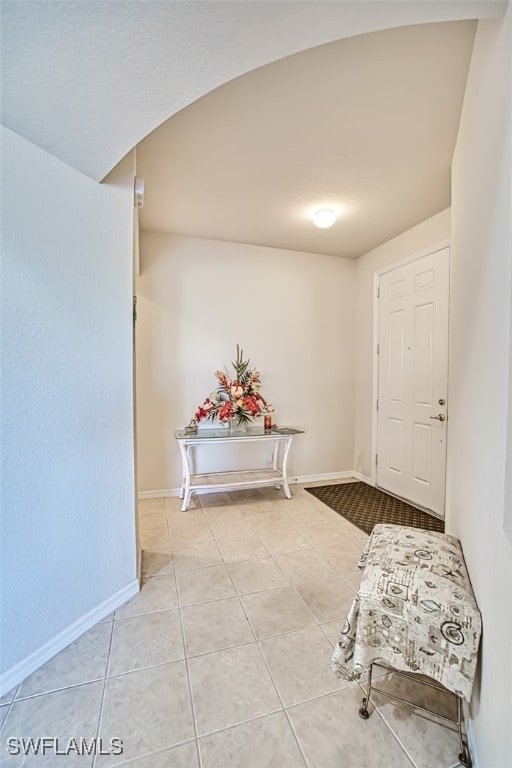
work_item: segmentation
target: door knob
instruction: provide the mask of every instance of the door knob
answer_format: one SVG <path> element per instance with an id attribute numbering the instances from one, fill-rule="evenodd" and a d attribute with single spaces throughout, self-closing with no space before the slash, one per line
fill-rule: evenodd
<path id="1" fill-rule="evenodd" d="M 443 422 L 446 420 L 446 416 L 445 415 L 441 413 L 436 416 L 431 416 L 430 419 L 435 419 L 440 421 Z"/>

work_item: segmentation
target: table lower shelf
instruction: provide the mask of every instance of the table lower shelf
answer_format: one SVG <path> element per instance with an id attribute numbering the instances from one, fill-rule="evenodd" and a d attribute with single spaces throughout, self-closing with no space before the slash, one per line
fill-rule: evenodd
<path id="1" fill-rule="evenodd" d="M 255 469 L 257 470 L 224 472 L 192 475 L 188 486 L 183 486 L 180 497 L 185 499 L 184 510 L 188 507 L 188 500 L 192 491 L 212 491 L 219 492 L 247 488 L 273 486 L 279 487 L 283 485 L 286 497 L 291 499 L 287 479 L 280 471 L 272 469 Z"/>

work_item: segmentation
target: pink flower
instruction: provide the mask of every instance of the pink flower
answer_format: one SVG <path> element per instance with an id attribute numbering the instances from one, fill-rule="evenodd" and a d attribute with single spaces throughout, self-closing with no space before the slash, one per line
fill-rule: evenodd
<path id="1" fill-rule="evenodd" d="M 258 415 L 260 410 L 258 403 L 254 397 L 245 397 L 244 400 L 244 405 L 249 412 L 254 416 Z"/>
<path id="2" fill-rule="evenodd" d="M 220 421 L 227 421 L 232 415 L 233 410 L 232 404 L 229 400 L 221 406 L 218 411 L 218 417 Z"/>
<path id="3" fill-rule="evenodd" d="M 243 397 L 244 392 L 244 388 L 243 387 L 239 382 L 236 381 L 232 383 L 230 391 L 231 395 L 234 400 L 238 400 Z"/>

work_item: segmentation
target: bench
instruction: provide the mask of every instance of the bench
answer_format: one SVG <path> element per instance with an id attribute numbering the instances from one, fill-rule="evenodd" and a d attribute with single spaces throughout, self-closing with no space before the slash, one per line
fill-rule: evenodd
<path id="1" fill-rule="evenodd" d="M 471 760 L 463 727 L 462 701 L 470 702 L 476 669 L 481 630 L 481 617 L 474 597 L 459 540 L 446 534 L 401 526 L 384 524 L 375 526 L 359 565 L 363 569 L 361 583 L 344 625 L 333 655 L 333 668 L 338 677 L 351 681 L 360 681 L 363 674 L 368 672 L 368 691 L 362 702 L 359 712 L 364 719 L 369 717 L 368 706 L 372 690 L 372 665 L 377 663 L 394 671 L 419 674 L 434 679 L 457 697 L 457 724 L 461 748 L 459 759 L 464 766 L 471 766 Z"/>

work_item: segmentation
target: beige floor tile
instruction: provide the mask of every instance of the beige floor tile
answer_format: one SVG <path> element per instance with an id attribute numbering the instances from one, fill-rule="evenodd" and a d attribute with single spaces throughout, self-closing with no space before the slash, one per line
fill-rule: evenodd
<path id="1" fill-rule="evenodd" d="M 183 515 L 189 514 L 195 510 L 202 509 L 197 496 L 194 492 L 191 497 L 188 509 L 183 513 L 181 509 L 183 502 L 184 501 L 177 496 L 169 497 L 164 497 L 166 513 L 179 513 Z"/>
<path id="2" fill-rule="evenodd" d="M 97 624 L 64 649 L 22 682 L 17 693 L 17 699 L 23 698 L 89 682 L 103 678 L 105 674 L 112 630 L 112 624 Z"/>
<path id="3" fill-rule="evenodd" d="M 231 563 L 227 567 L 236 589 L 239 594 L 243 595 L 288 585 L 288 582 L 272 558 L 267 557 L 261 559 Z"/>
<path id="4" fill-rule="evenodd" d="M 211 529 L 207 519 L 204 515 L 200 518 L 195 518 L 188 521 L 179 521 L 169 523 L 171 545 L 175 547 L 185 545 L 189 542 L 200 541 L 206 539 L 211 539 L 212 535 Z"/>
<path id="5" fill-rule="evenodd" d="M 309 532 L 312 528 L 316 528 L 318 526 L 332 525 L 330 520 L 323 512 L 320 514 L 310 514 L 306 517 L 301 518 L 296 516 L 292 517 L 292 515 L 287 515 L 287 518 L 294 528 L 304 535 Z M 304 509 L 299 512 L 304 512 Z"/>
<path id="6" fill-rule="evenodd" d="M 180 606 L 186 606 L 214 601 L 235 596 L 235 591 L 226 566 L 222 565 L 197 570 L 180 572 L 176 574 L 179 602 Z"/>
<path id="7" fill-rule="evenodd" d="M 338 527 L 341 528 L 344 533 L 348 538 L 352 539 L 366 535 L 365 532 L 352 523 L 346 518 L 327 507 L 334 517 L 332 518 L 338 520 Z"/>
<path id="8" fill-rule="evenodd" d="M 317 548 L 323 546 L 343 545 L 347 543 L 348 539 L 343 532 L 331 523 L 321 523 L 307 528 L 301 526 L 301 532 L 304 537 L 313 547 Z"/>
<path id="9" fill-rule="evenodd" d="M 116 758 L 107 756 L 97 758 L 96 765 L 102 768 L 184 742 L 194 738 L 194 729 L 185 661 L 178 661 L 169 664 L 136 671 L 107 680 L 99 735 L 107 742 L 114 735 L 123 739 L 124 754 Z"/>
<path id="10" fill-rule="evenodd" d="M 171 543 L 173 550 L 181 549 L 193 546 L 205 546 L 215 547 L 215 540 L 208 524 L 200 527 L 195 525 L 193 526 L 184 528 L 180 527 L 171 531 Z"/>
<path id="11" fill-rule="evenodd" d="M 246 515 L 245 519 L 247 520 L 251 527 L 258 535 L 263 534 L 268 532 L 271 533 L 275 531 L 286 531 L 290 533 L 297 532 L 293 525 L 289 522 L 286 516 L 274 511 L 262 513 Z"/>
<path id="12" fill-rule="evenodd" d="M 385 680 L 379 683 L 379 687 L 390 692 L 409 699 L 413 705 L 428 706 L 436 713 L 440 715 L 454 718 L 456 714 L 456 700 L 454 695 L 442 686 L 440 682 L 431 678 L 419 674 L 395 672 L 388 667 L 374 664 L 374 673 L 377 666 Z M 361 686 L 366 687 L 366 682 L 362 682 Z M 433 686 L 435 691 L 428 691 Z"/>
<path id="13" fill-rule="evenodd" d="M 448 722 L 403 703 L 394 701 L 382 695 L 372 693 L 372 701 L 378 708 L 383 718 L 404 748 L 417 768 L 430 768 L 434 765 L 443 768 L 450 768 L 457 763 L 457 757 L 460 751 L 456 725 Z M 433 688 L 429 685 L 423 685 L 409 678 L 391 673 L 379 678 L 377 685 L 382 689 L 451 718 L 456 717 L 456 708 L 455 697 L 444 689 Z"/>
<path id="14" fill-rule="evenodd" d="M 174 609 L 119 620 L 115 621 L 108 671 L 109 676 L 125 673 L 138 669 L 178 660 L 184 658 L 184 651 L 180 617 L 178 610 Z"/>
<path id="15" fill-rule="evenodd" d="M 222 556 L 216 543 L 209 543 L 200 542 L 184 546 L 173 548 L 173 559 L 175 572 L 191 570 L 217 565 L 223 564 Z"/>
<path id="16" fill-rule="evenodd" d="M 194 658 L 189 660 L 189 668 L 198 734 L 203 735 L 215 730 L 238 724 L 242 722 L 280 709 L 281 705 L 268 671 L 257 645 L 253 643 Z"/>
<path id="17" fill-rule="evenodd" d="M 332 509 L 327 505 L 317 499 L 317 505 L 318 503 L 323 511 L 321 515 L 325 518 L 325 522 L 332 524 L 340 531 L 345 534 L 348 538 L 352 538 L 364 535 L 364 531 L 363 531 L 353 524 L 346 518 Z"/>
<path id="18" fill-rule="evenodd" d="M 177 594 L 174 574 L 163 574 L 149 578 L 142 586 L 141 591 L 116 611 L 116 619 L 149 613 L 157 611 L 166 610 L 177 607 Z"/>
<path id="19" fill-rule="evenodd" d="M 268 500 L 272 501 L 282 497 L 285 498 L 282 488 L 277 488 L 273 485 L 269 486 L 266 486 L 259 489 L 259 493 L 262 499 Z"/>
<path id="20" fill-rule="evenodd" d="M 320 545 L 315 547 L 324 560 L 337 572 L 351 571 L 356 570 L 361 557 L 361 551 L 358 546 L 344 535 L 343 539 L 339 539 L 334 543 L 330 545 Z"/>
<path id="21" fill-rule="evenodd" d="M 244 518 L 254 526 L 257 527 L 258 523 L 261 523 L 262 527 L 287 527 L 290 525 L 289 518 L 285 511 L 278 510 L 270 503 L 255 505 L 251 511 L 245 509 L 243 514 Z"/>
<path id="22" fill-rule="evenodd" d="M 236 507 L 244 516 L 275 512 L 275 509 L 271 501 L 262 498 L 258 500 L 247 498 L 247 499 L 236 502 Z"/>
<path id="23" fill-rule="evenodd" d="M 174 570 L 172 555 L 170 547 L 168 547 L 158 551 L 142 550 L 142 557 L 141 572 L 143 581 L 152 576 L 170 573 Z"/>
<path id="24" fill-rule="evenodd" d="M 268 556 L 268 551 L 264 545 L 256 535 L 252 533 L 234 536 L 230 535 L 217 535 L 217 542 L 223 558 L 226 563 L 229 563 L 260 558 Z"/>
<path id="25" fill-rule="evenodd" d="M 361 535 L 361 531 L 358 531 L 358 535 L 351 538 L 349 534 L 348 537 L 362 550 L 365 548 L 367 543 L 369 539 L 369 536 L 365 535 Z"/>
<path id="26" fill-rule="evenodd" d="M 364 532 L 342 515 L 337 512 L 326 505 L 323 505 L 325 510 L 325 514 L 329 522 L 333 524 L 346 535 L 350 538 L 349 534 L 352 536 L 361 536 Z"/>
<path id="27" fill-rule="evenodd" d="M 0 705 L 0 731 L 1 729 L 10 709 L 10 704 L 5 704 L 7 705 Z"/>
<path id="28" fill-rule="evenodd" d="M 338 576 L 332 576 L 325 579 L 316 579 L 298 583 L 296 588 L 302 598 L 319 622 L 325 622 L 347 616 L 355 595 L 354 591 Z"/>
<path id="29" fill-rule="evenodd" d="M 210 519 L 210 527 L 215 539 L 217 536 L 222 537 L 230 536 L 239 537 L 249 535 L 253 533 L 253 529 L 243 516 L 241 514 L 239 518 L 226 519 L 222 518 L 218 519 Z"/>
<path id="30" fill-rule="evenodd" d="M 203 508 L 214 507 L 223 507 L 233 505 L 233 500 L 228 492 L 208 492 L 206 493 L 202 493 L 197 496 L 200 504 Z"/>
<path id="31" fill-rule="evenodd" d="M 168 548 L 170 545 L 170 540 L 167 526 L 150 529 L 139 529 L 139 542 L 142 549 L 153 550 L 159 550 L 163 548 Z"/>
<path id="32" fill-rule="evenodd" d="M 295 483 L 294 482 L 293 487 L 294 494 L 300 495 L 302 496 L 307 495 L 305 489 L 307 484 L 303 483 Z"/>
<path id="33" fill-rule="evenodd" d="M 11 707 L 5 723 L 3 732 L 6 736 L 27 739 L 48 736 L 59 740 L 61 745 L 68 744 L 70 737 L 83 738 L 90 742 L 96 735 L 103 689 L 103 680 L 69 688 L 16 702 Z M 59 767 L 64 759 L 66 768 L 90 768 L 93 757 L 84 757 L 74 754 L 64 757 L 49 753 L 44 757 L 32 754 L 22 758 L 18 755 L 9 755 L 3 743 L 0 764 L 4 768 L 8 766 L 30 768 L 35 768 L 42 765 Z"/>
<path id="34" fill-rule="evenodd" d="M 329 522 L 330 519 L 323 509 L 309 506 L 305 507 L 293 508 L 287 511 L 285 516 L 286 516 L 287 521 L 300 531 L 303 527 L 307 529 L 315 525 Z"/>
<path id="35" fill-rule="evenodd" d="M 337 571 L 341 577 L 353 590 L 358 591 L 360 586 L 362 574 L 362 570 L 357 568 L 352 570 L 343 570 Z"/>
<path id="36" fill-rule="evenodd" d="M 244 596 L 240 598 L 257 638 L 262 638 L 306 628 L 315 624 L 314 618 L 292 586 L 277 589 L 273 589 Z"/>
<path id="37" fill-rule="evenodd" d="M 218 650 L 253 641 L 254 636 L 238 598 L 234 598 L 182 608 L 182 616 L 186 651 L 188 656 L 193 656 Z"/>
<path id="38" fill-rule="evenodd" d="M 163 497 L 151 499 L 139 500 L 137 506 L 138 514 L 141 515 L 147 513 L 165 511 L 165 500 Z"/>
<path id="39" fill-rule="evenodd" d="M 318 626 L 292 633 L 275 637 L 261 641 L 261 648 L 278 691 L 285 707 L 300 703 L 309 699 L 347 687 L 348 684 L 339 680 L 331 668 L 332 646 Z"/>
<path id="40" fill-rule="evenodd" d="M 361 719 L 358 713 L 360 698 L 357 688 L 348 688 L 339 692 L 290 708 L 288 712 L 292 725 L 308 762 L 309 766 L 316 768 L 412 768 L 412 764 L 377 713 L 373 712 L 368 720 Z"/>
<path id="41" fill-rule="evenodd" d="M 198 505 L 197 507 L 191 508 L 184 512 L 179 509 L 175 509 L 167 510 L 167 519 L 169 527 L 171 531 L 177 528 L 182 527 L 198 525 L 207 525 L 207 519 L 202 508 Z"/>
<path id="42" fill-rule="evenodd" d="M 6 705 L 11 703 L 15 697 L 15 695 L 19 686 L 17 685 L 16 685 L 9 691 L 0 698 L 0 706 Z"/>
<path id="43" fill-rule="evenodd" d="M 244 520 L 244 516 L 238 508 L 231 501 L 229 504 L 216 506 L 205 507 L 204 510 L 205 516 L 211 524 L 212 521 Z"/>
<path id="44" fill-rule="evenodd" d="M 294 496 L 296 496 L 312 500 L 315 502 L 320 502 L 316 497 L 307 490 L 312 487 L 316 487 L 323 484 L 323 480 L 322 482 L 296 483 L 295 482 L 292 486 Z M 335 483 L 329 482 L 325 484 L 330 485 Z"/>
<path id="45" fill-rule="evenodd" d="M 333 570 L 314 550 L 310 549 L 296 552 L 278 555 L 275 560 L 287 578 L 293 583 L 315 578 L 325 578 L 334 574 Z"/>
<path id="46" fill-rule="evenodd" d="M 287 499 L 282 490 L 279 494 L 272 502 L 276 509 L 282 510 L 287 512 L 292 510 L 307 509 L 312 507 L 314 503 L 312 503 L 311 498 L 308 498 L 291 486 L 290 489 L 292 495 L 292 499 Z"/>
<path id="47" fill-rule="evenodd" d="M 213 537 L 208 521 L 203 514 L 202 518 L 192 520 L 185 522 L 179 521 L 175 523 L 170 521 L 169 526 L 171 547 L 185 546 L 189 542 L 199 541 Z"/>
<path id="48" fill-rule="evenodd" d="M 321 624 L 320 626 L 323 631 L 333 646 L 337 643 L 339 639 L 341 634 L 341 630 L 345 616 L 343 618 Z"/>
<path id="49" fill-rule="evenodd" d="M 229 495 L 232 501 L 238 506 L 242 506 L 248 504 L 253 504 L 257 502 L 263 502 L 266 500 L 264 494 L 265 489 L 250 488 L 231 491 Z"/>
<path id="50" fill-rule="evenodd" d="M 299 532 L 290 526 L 290 529 L 284 530 L 269 530 L 258 532 L 258 534 L 270 553 L 276 555 L 310 548 L 310 544 L 305 540 Z"/>
<path id="51" fill-rule="evenodd" d="M 167 527 L 167 517 L 164 507 L 162 510 L 139 513 L 138 520 L 139 530 L 153 530 Z"/>
<path id="52" fill-rule="evenodd" d="M 284 713 L 278 712 L 203 738 L 199 740 L 202 768 L 305 768 L 305 763 Z"/>
<path id="53" fill-rule="evenodd" d="M 125 764 L 127 768 L 199 768 L 199 766 L 196 741 L 194 741 L 173 748 L 132 760 Z"/>

